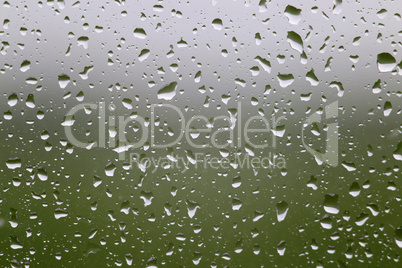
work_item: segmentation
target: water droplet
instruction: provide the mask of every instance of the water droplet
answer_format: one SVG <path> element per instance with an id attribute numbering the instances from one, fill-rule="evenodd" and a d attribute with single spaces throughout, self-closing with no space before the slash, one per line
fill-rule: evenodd
<path id="1" fill-rule="evenodd" d="M 361 213 L 356 219 L 355 224 L 356 222 L 356 225 L 360 226 L 364 225 L 367 220 L 369 219 L 369 215 L 365 213 Z"/>
<path id="2" fill-rule="evenodd" d="M 84 70 L 80 73 L 79 74 L 80 76 L 83 80 L 87 80 L 88 78 L 89 71 L 90 73 L 93 70 L 94 66 L 88 66 L 84 67 Z M 66 86 L 62 87 L 60 84 L 60 76 L 59 79 L 59 84 L 61 88 L 66 88 L 64 87 Z"/>
<path id="3" fill-rule="evenodd" d="M 293 74 L 278 74 L 277 76 L 279 83 L 282 88 L 285 88 L 292 84 L 294 82 L 294 78 Z"/>
<path id="4" fill-rule="evenodd" d="M 395 231 L 395 241 L 398 247 L 401 248 L 402 248 L 402 227 L 398 227 Z"/>
<path id="5" fill-rule="evenodd" d="M 212 21 L 212 25 L 215 30 L 221 30 L 223 28 L 223 24 L 221 19 L 217 18 L 218 19 L 215 19 Z"/>
<path id="6" fill-rule="evenodd" d="M 384 115 L 385 117 L 389 116 L 392 111 L 392 106 L 391 102 L 387 101 L 386 101 L 384 105 Z"/>
<path id="7" fill-rule="evenodd" d="M 200 71 L 199 70 L 196 74 L 194 79 L 195 83 L 199 83 L 201 80 L 202 76 L 202 72 Z"/>
<path id="8" fill-rule="evenodd" d="M 307 183 L 307 186 L 313 189 L 313 190 L 317 190 L 318 189 L 317 184 L 317 179 L 313 176 L 311 176 L 311 177 Z"/>
<path id="9" fill-rule="evenodd" d="M 402 141 L 400 142 L 399 142 L 396 149 L 393 153 L 393 157 L 397 160 L 402 161 Z"/>
<path id="10" fill-rule="evenodd" d="M 284 201 L 281 201 L 276 205 L 277 219 L 280 223 L 281 222 L 285 220 L 289 207 L 288 209 L 288 203 Z"/>
<path id="11" fill-rule="evenodd" d="M 300 35 L 293 31 L 289 31 L 287 36 L 287 40 L 292 48 L 299 52 L 299 53 L 303 53 L 303 42 L 301 37 L 300 36 Z"/>
<path id="12" fill-rule="evenodd" d="M 306 80 L 313 86 L 317 86 L 319 83 L 319 81 L 314 72 L 314 69 L 311 69 L 306 75 Z"/>
<path id="13" fill-rule="evenodd" d="M 196 212 L 199 207 L 198 203 L 192 200 L 187 200 L 187 211 L 190 218 L 193 218 Z"/>
<path id="14" fill-rule="evenodd" d="M 140 193 L 140 197 L 144 202 L 144 206 L 146 207 L 152 204 L 152 200 L 154 197 L 152 192 L 148 191 L 143 191 Z"/>
<path id="15" fill-rule="evenodd" d="M 338 92 L 338 97 L 342 97 L 344 93 L 344 89 L 342 83 L 333 81 L 333 82 L 330 83 L 329 87 L 334 88 L 336 88 Z"/>
<path id="16" fill-rule="evenodd" d="M 342 162 L 342 166 L 348 171 L 355 171 L 356 169 L 356 167 L 354 163 L 353 162 L 349 162 L 346 161 Z"/>
<path id="17" fill-rule="evenodd" d="M 301 9 L 299 9 L 293 6 L 289 5 L 285 8 L 284 14 L 288 19 L 290 24 L 297 25 L 301 19 Z"/>
<path id="18" fill-rule="evenodd" d="M 77 39 L 78 46 L 83 46 L 85 50 L 86 49 L 88 48 L 89 38 L 85 36 L 82 36 Z"/>
<path id="19" fill-rule="evenodd" d="M 38 178 L 42 181 L 46 181 L 48 178 L 48 176 L 46 170 L 42 167 L 41 166 L 38 170 L 37 174 Z"/>
<path id="20" fill-rule="evenodd" d="M 384 19 L 385 18 L 387 14 L 387 10 L 385 9 L 381 9 L 381 10 L 377 12 L 377 16 L 381 19 Z"/>
<path id="21" fill-rule="evenodd" d="M 380 211 L 378 207 L 375 203 L 369 203 L 366 207 L 369 209 L 373 216 L 377 216 L 378 215 Z"/>
<path id="22" fill-rule="evenodd" d="M 35 108 L 34 96 L 33 94 L 29 94 L 27 98 L 26 103 L 25 103 L 27 107 L 31 108 Z"/>
<path id="23" fill-rule="evenodd" d="M 241 186 L 242 182 L 241 183 L 241 178 L 240 176 L 236 176 L 236 178 L 235 176 L 232 183 L 232 187 L 235 188 L 237 188 Z"/>
<path id="24" fill-rule="evenodd" d="M 70 82 L 70 77 L 67 75 L 63 74 L 58 76 L 58 82 L 61 89 L 65 89 Z"/>
<path id="25" fill-rule="evenodd" d="M 324 209 L 327 213 L 334 214 L 338 214 L 339 212 L 339 196 L 335 194 L 326 194 L 325 196 L 323 205 Z"/>
<path id="26" fill-rule="evenodd" d="M 54 213 L 54 217 L 57 219 L 63 218 L 68 216 L 68 213 L 64 210 L 60 208 L 57 208 Z"/>
<path id="27" fill-rule="evenodd" d="M 280 256 L 283 256 L 285 254 L 286 248 L 286 243 L 283 239 L 277 246 L 277 251 Z"/>
<path id="28" fill-rule="evenodd" d="M 349 192 L 349 194 L 353 196 L 354 197 L 358 196 L 360 193 L 361 189 L 358 183 L 357 182 L 353 182 L 350 187 Z"/>
<path id="29" fill-rule="evenodd" d="M 332 220 L 330 216 L 329 215 L 325 215 L 320 221 L 321 226 L 325 229 L 331 229 L 332 227 Z"/>
<path id="30" fill-rule="evenodd" d="M 160 99 L 169 100 L 173 99 L 174 96 L 175 98 L 176 92 L 176 91 L 178 83 L 177 82 L 173 82 L 159 90 L 157 94 L 159 100 Z"/>
<path id="31" fill-rule="evenodd" d="M 11 245 L 9 246 L 13 249 L 22 249 L 23 247 L 22 243 L 19 240 L 16 236 L 12 235 L 10 238 Z"/>
<path id="32" fill-rule="evenodd" d="M 14 169 L 21 168 L 22 164 L 22 163 L 21 159 L 16 157 L 17 158 L 9 158 L 6 163 L 7 167 L 10 169 Z"/>
<path id="33" fill-rule="evenodd" d="M 263 58 L 262 58 L 259 56 L 258 55 L 255 59 L 255 61 L 257 61 L 266 72 L 271 73 L 271 63 L 267 60 Z"/>
<path id="34" fill-rule="evenodd" d="M 110 162 L 106 165 L 105 170 L 105 174 L 110 177 L 114 176 L 114 173 L 116 169 L 116 166 L 111 162 Z"/>
<path id="35" fill-rule="evenodd" d="M 20 67 L 20 71 L 23 72 L 25 72 L 29 70 L 31 66 L 31 62 L 27 60 L 26 60 L 22 62 Z"/>
<path id="36" fill-rule="evenodd" d="M 235 210 L 240 210 L 240 209 L 242 205 L 242 203 L 240 199 L 238 198 L 234 198 L 232 201 L 232 209 Z"/>
<path id="37" fill-rule="evenodd" d="M 145 39 L 147 36 L 147 35 L 144 29 L 140 28 L 136 28 L 134 31 L 134 37 L 141 39 Z"/>
<path id="38" fill-rule="evenodd" d="M 8 105 L 12 107 L 16 105 L 18 102 L 18 98 L 16 94 L 14 93 L 10 95 L 8 99 Z"/>
<path id="39" fill-rule="evenodd" d="M 381 80 L 379 80 L 381 79 L 377 80 L 373 86 L 372 91 L 374 94 L 377 94 L 381 92 Z"/>
<path id="40" fill-rule="evenodd" d="M 140 62 L 145 61 L 148 57 L 150 54 L 150 50 L 148 49 L 143 49 L 139 55 L 138 58 Z"/>
<path id="41" fill-rule="evenodd" d="M 378 68 L 380 72 L 390 72 L 397 66 L 395 58 L 390 54 L 388 53 L 381 53 L 377 55 L 377 62 Z"/>

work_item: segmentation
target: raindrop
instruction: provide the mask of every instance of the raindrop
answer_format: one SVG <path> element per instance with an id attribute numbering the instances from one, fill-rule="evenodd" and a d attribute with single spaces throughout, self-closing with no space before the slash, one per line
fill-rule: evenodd
<path id="1" fill-rule="evenodd" d="M 141 62 L 146 60 L 150 54 L 150 50 L 148 49 L 143 49 L 140 53 L 138 57 L 139 61 Z"/>
<path id="2" fill-rule="evenodd" d="M 400 142 L 399 142 L 396 149 L 393 153 L 393 157 L 397 160 L 402 161 L 402 141 Z"/>
<path id="3" fill-rule="evenodd" d="M 10 247 L 13 249 L 19 249 L 23 248 L 23 245 L 22 244 L 17 237 L 13 235 L 13 236 L 10 237 L 10 241 L 11 243 Z"/>
<path id="4" fill-rule="evenodd" d="M 42 181 L 46 181 L 48 178 L 48 176 L 46 170 L 42 167 L 41 166 L 38 170 L 37 174 L 38 178 Z"/>
<path id="5" fill-rule="evenodd" d="M 356 222 L 356 225 L 360 226 L 364 225 L 367 220 L 369 219 L 369 215 L 365 213 L 360 213 L 360 214 L 356 219 L 355 224 Z"/>
<path id="6" fill-rule="evenodd" d="M 323 205 L 324 209 L 327 213 L 334 214 L 338 214 L 339 212 L 339 196 L 335 194 L 326 194 L 325 196 Z"/>
<path id="7" fill-rule="evenodd" d="M 218 19 L 215 19 L 212 21 L 212 25 L 215 30 L 221 30 L 223 28 L 223 24 L 221 19 L 217 18 Z"/>
<path id="8" fill-rule="evenodd" d="M 22 62 L 20 67 L 20 71 L 23 72 L 25 72 L 29 70 L 31 66 L 31 62 L 27 60 L 26 60 Z"/>
<path id="9" fill-rule="evenodd" d="M 152 192 L 148 191 L 143 191 L 140 193 L 140 197 L 144 202 L 144 206 L 146 207 L 152 204 L 152 200 L 154 197 Z"/>
<path id="10" fill-rule="evenodd" d="M 277 246 L 277 251 L 280 256 L 283 256 L 285 254 L 286 248 L 286 243 L 283 239 Z"/>
<path id="11" fill-rule="evenodd" d="M 292 48 L 299 52 L 299 53 L 303 53 L 303 42 L 301 37 L 300 36 L 300 35 L 293 31 L 289 31 L 287 36 L 287 40 Z"/>
<path id="12" fill-rule="evenodd" d="M 232 201 L 232 209 L 235 210 L 240 210 L 241 206 L 242 208 L 242 203 L 240 199 L 238 198 L 234 198 Z"/>
<path id="13" fill-rule="evenodd" d="M 105 174 L 110 177 L 114 176 L 114 173 L 116 169 L 116 166 L 111 162 L 110 162 L 106 165 L 105 170 Z"/>
<path id="14" fill-rule="evenodd" d="M 173 82 L 159 90 L 157 94 L 158 98 L 159 99 L 170 100 L 174 98 L 176 94 L 176 91 L 178 83 L 177 82 Z"/>
<path id="15" fill-rule="evenodd" d="M 292 84 L 294 81 L 294 76 L 291 74 L 278 74 L 277 76 L 279 83 L 282 88 L 285 88 Z"/>
<path id="16" fill-rule="evenodd" d="M 280 201 L 276 206 L 277 219 L 280 223 L 281 222 L 285 220 L 289 207 L 288 209 L 288 203 L 284 201 Z"/>
<path id="17" fill-rule="evenodd" d="M 358 196 L 360 193 L 361 189 L 358 183 L 357 182 L 353 182 L 350 187 L 349 192 L 349 194 L 353 196 L 354 197 Z"/>
<path id="18" fill-rule="evenodd" d="M 386 101 L 384 105 L 384 115 L 385 117 L 389 116 L 392 111 L 392 106 L 391 102 L 387 101 Z"/>
<path id="19" fill-rule="evenodd" d="M 141 39 L 145 39 L 147 36 L 147 35 L 144 29 L 140 28 L 136 28 L 134 31 L 134 37 Z"/>
<path id="20" fill-rule="evenodd" d="M 63 74 L 58 76 L 58 82 L 61 89 L 65 89 L 70 82 L 70 77 L 67 75 Z"/>
<path id="21" fill-rule="evenodd" d="M 353 162 L 349 162 L 346 161 L 342 162 L 342 166 L 348 171 L 355 171 L 356 169 L 356 167 L 354 163 Z"/>
<path id="22" fill-rule="evenodd" d="M 7 167 L 10 169 L 14 169 L 21 168 L 22 164 L 22 163 L 21 159 L 16 157 L 17 158 L 9 158 L 6 163 Z"/>
<path id="23" fill-rule="evenodd" d="M 285 8 L 284 14 L 288 19 L 291 24 L 297 25 L 301 19 L 301 9 L 299 9 L 293 6 L 289 5 Z"/>
<path id="24" fill-rule="evenodd" d="M 313 86 L 317 86 L 319 83 L 319 81 L 315 74 L 313 69 L 311 69 L 306 75 L 306 80 Z"/>
<path id="25" fill-rule="evenodd" d="M 88 48 L 89 38 L 85 36 L 82 36 L 77 39 L 78 46 L 83 46 L 85 50 L 86 49 Z"/>
<path id="26" fill-rule="evenodd" d="M 63 218 L 68 216 L 68 214 L 65 210 L 58 208 L 57 208 L 54 213 L 54 217 L 57 219 Z"/>
<path id="27" fill-rule="evenodd" d="M 12 107 L 16 105 L 18 102 L 18 98 L 16 94 L 14 93 L 10 95 L 8 99 L 8 105 Z"/>
<path id="28" fill-rule="evenodd" d="M 377 55 L 377 62 L 378 68 L 380 72 L 390 72 L 397 66 L 395 58 L 390 54 L 388 53 L 381 53 Z"/>
<path id="29" fill-rule="evenodd" d="M 402 248 L 402 226 L 400 227 L 398 227 L 395 231 L 395 241 L 398 247 L 401 248 Z"/>
<path id="30" fill-rule="evenodd" d="M 198 203 L 194 201 L 190 200 L 187 200 L 187 211 L 190 218 L 193 218 L 196 212 L 199 207 Z"/>
<path id="31" fill-rule="evenodd" d="M 30 108 L 35 108 L 34 96 L 33 94 L 29 94 L 26 101 L 26 106 Z"/>
<path id="32" fill-rule="evenodd" d="M 232 184 L 233 189 L 234 188 L 237 188 L 241 186 L 241 177 L 239 176 L 235 176 L 237 177 L 234 177 Z"/>
<path id="33" fill-rule="evenodd" d="M 329 215 L 325 215 L 320 221 L 321 226 L 325 229 L 331 229 L 332 227 L 332 220 L 330 216 Z"/>

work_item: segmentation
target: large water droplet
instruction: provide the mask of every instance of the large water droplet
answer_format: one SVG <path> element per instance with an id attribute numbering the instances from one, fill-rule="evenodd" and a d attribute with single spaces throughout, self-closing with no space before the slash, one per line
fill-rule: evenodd
<path id="1" fill-rule="evenodd" d="M 20 67 L 20 71 L 23 72 L 25 72 L 29 70 L 31 66 L 31 62 L 27 60 L 26 60 L 22 62 Z"/>
<path id="2" fill-rule="evenodd" d="M 324 209 L 327 213 L 334 214 L 338 214 L 339 212 L 339 196 L 335 194 L 326 194 L 325 196 L 323 205 Z"/>
<path id="3" fill-rule="evenodd" d="M 277 76 L 279 83 L 282 88 L 285 88 L 292 84 L 294 81 L 294 76 L 291 74 L 278 74 Z"/>
<path id="4" fill-rule="evenodd" d="M 177 82 L 173 82 L 159 90 L 157 94 L 158 98 L 158 99 L 171 100 L 174 96 L 175 98 L 177 86 L 178 85 Z"/>
<path id="5" fill-rule="evenodd" d="M 21 159 L 16 157 L 17 158 L 9 158 L 6 163 L 6 164 L 9 169 L 13 169 L 20 168 L 22 166 L 22 162 Z"/>
<path id="6" fill-rule="evenodd" d="M 223 27 L 222 20 L 218 18 L 216 20 L 215 18 L 212 22 L 212 25 L 215 30 L 221 30 Z"/>
<path id="7" fill-rule="evenodd" d="M 285 8 L 284 14 L 288 19 L 291 24 L 297 25 L 301 19 L 301 9 L 299 9 L 293 6 L 289 5 Z"/>
<path id="8" fill-rule="evenodd" d="M 393 153 L 393 157 L 397 160 L 402 161 L 402 140 L 397 146 L 396 150 Z"/>
<path id="9" fill-rule="evenodd" d="M 398 227 L 395 231 L 395 241 L 398 247 L 401 248 L 402 248 L 402 227 Z"/>
<path id="10" fill-rule="evenodd" d="M 42 181 L 46 181 L 48 178 L 47 172 L 46 172 L 45 168 L 41 167 L 38 170 L 37 174 L 38 178 Z"/>
<path id="11" fill-rule="evenodd" d="M 300 35 L 293 31 L 289 31 L 287 36 L 287 40 L 292 48 L 296 50 L 300 53 L 303 53 L 303 42 L 301 37 L 300 36 Z"/>
<path id="12" fill-rule="evenodd" d="M 68 216 L 68 214 L 65 210 L 58 208 L 57 208 L 54 213 L 54 217 L 57 219 L 63 218 Z"/>
<path id="13" fill-rule="evenodd" d="M 137 38 L 141 39 L 145 39 L 147 36 L 147 35 L 144 29 L 140 28 L 136 28 L 134 31 L 134 36 Z"/>
<path id="14" fill-rule="evenodd" d="M 193 218 L 196 212 L 199 207 L 198 203 L 192 200 L 187 200 L 187 211 L 190 218 Z"/>
<path id="15" fill-rule="evenodd" d="M 380 72 L 390 72 L 397 66 L 395 58 L 390 54 L 388 53 L 381 53 L 377 55 L 377 62 L 378 68 Z"/>
<path id="16" fill-rule="evenodd" d="M 61 89 L 65 89 L 70 82 L 70 77 L 68 75 L 64 74 L 58 76 L 58 82 Z"/>
<path id="17" fill-rule="evenodd" d="M 105 174 L 110 177 L 112 177 L 113 176 L 116 169 L 116 166 L 111 162 L 110 162 L 106 165 L 105 170 Z"/>

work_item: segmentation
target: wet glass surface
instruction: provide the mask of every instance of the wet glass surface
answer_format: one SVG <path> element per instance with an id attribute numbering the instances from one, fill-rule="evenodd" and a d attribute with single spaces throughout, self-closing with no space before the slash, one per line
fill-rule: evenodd
<path id="1" fill-rule="evenodd" d="M 0 164 L 0 267 L 105 267 L 109 266 L 170 267 L 400 267 L 402 249 L 401 166 L 402 157 L 401 90 L 402 58 L 401 4 L 397 1 L 252 1 L 248 0 L 176 1 L 8 1 L 0 5 L 0 102 L 3 116 L 0 120 L 1 157 Z"/>

